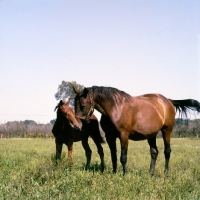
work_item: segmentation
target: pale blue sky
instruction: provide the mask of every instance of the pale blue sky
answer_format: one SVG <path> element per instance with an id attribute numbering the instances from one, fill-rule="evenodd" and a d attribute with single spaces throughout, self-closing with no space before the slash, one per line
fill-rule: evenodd
<path id="1" fill-rule="evenodd" d="M 0 124 L 7 121 L 31 119 L 37 122 L 46 123 L 55 118 L 54 108 L 57 102 L 54 96 L 61 81 L 75 81 L 87 87 L 95 85 L 116 87 L 134 96 L 146 93 L 160 93 L 171 99 L 181 99 L 192 98 L 200 101 L 200 0 L 132 0 L 128 1 L 124 0 L 83 0 L 0 0 Z"/>

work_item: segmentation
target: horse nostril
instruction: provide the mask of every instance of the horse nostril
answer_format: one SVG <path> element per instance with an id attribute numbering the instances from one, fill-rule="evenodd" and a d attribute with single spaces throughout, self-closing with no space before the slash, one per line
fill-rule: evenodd
<path id="1" fill-rule="evenodd" d="M 80 129 L 78 126 L 75 126 L 76 131 L 77 130 L 81 130 Z"/>

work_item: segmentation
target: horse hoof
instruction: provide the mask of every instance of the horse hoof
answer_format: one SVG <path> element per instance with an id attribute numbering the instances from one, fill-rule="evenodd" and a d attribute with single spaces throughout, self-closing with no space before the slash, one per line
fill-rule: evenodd
<path id="1" fill-rule="evenodd" d="M 149 173 L 152 177 L 154 174 L 154 170 L 149 170 Z"/>

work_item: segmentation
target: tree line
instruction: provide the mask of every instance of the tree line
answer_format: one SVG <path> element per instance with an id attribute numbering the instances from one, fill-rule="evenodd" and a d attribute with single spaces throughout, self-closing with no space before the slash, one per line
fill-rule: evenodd
<path id="1" fill-rule="evenodd" d="M 175 123 L 174 128 L 172 133 L 172 137 L 179 137 L 177 138 L 184 137 L 198 137 L 196 138 L 200 137 L 200 119 L 198 119 L 193 120 L 187 119 L 188 120 L 178 118 L 176 120 L 175 118 Z"/>
<path id="2" fill-rule="evenodd" d="M 29 137 L 29 138 L 40 137 L 53 137 L 52 132 L 52 128 L 55 121 L 56 120 L 51 120 L 50 123 L 46 124 L 37 124 L 35 121 L 31 120 L 26 120 L 24 121 L 14 121 L 5 123 L 0 125 L 0 138 L 20 137 L 24 138 Z"/>
<path id="3" fill-rule="evenodd" d="M 32 120 L 18 121 L 9 122 L 0 125 L 0 138 L 19 137 L 53 137 L 52 130 L 55 119 L 50 121 L 50 123 L 46 124 L 38 124 L 34 121 Z M 176 118 L 174 128 L 172 133 L 172 137 L 200 137 L 200 119 L 191 120 L 189 119 L 184 120 L 179 118 Z M 69 98 L 71 99 L 70 101 L 70 105 L 73 109 L 74 105 L 74 99 L 76 95 L 73 90 L 72 86 L 80 90 L 81 90 L 85 87 L 75 81 L 68 82 L 70 81 L 62 81 L 60 85 L 58 85 L 57 91 L 54 96 L 58 101 L 62 100 L 64 101 Z"/>
<path id="4" fill-rule="evenodd" d="M 32 120 L 18 121 L 9 122 L 0 125 L 0 138 L 20 137 L 21 138 L 36 138 L 34 137 L 45 138 L 54 137 L 52 133 L 52 129 L 55 121 L 55 119 L 50 121 L 50 123 L 46 124 L 39 124 Z M 175 122 L 174 128 L 172 133 L 172 137 L 179 138 L 185 137 L 198 138 L 200 137 L 200 119 L 191 120 L 187 119 L 189 120 L 176 119 Z"/>

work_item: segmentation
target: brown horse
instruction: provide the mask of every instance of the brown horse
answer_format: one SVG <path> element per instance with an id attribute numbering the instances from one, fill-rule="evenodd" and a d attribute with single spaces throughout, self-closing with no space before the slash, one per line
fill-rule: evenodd
<path id="1" fill-rule="evenodd" d="M 182 100 L 170 100 L 160 94 L 147 94 L 135 97 L 133 97 L 126 93 L 115 88 L 94 86 L 89 88 L 85 88 L 81 91 L 74 89 L 76 93 L 75 102 L 75 116 L 81 119 L 89 120 L 95 108 L 102 114 L 101 125 L 105 133 L 107 142 L 110 148 L 113 167 L 113 171 L 115 174 L 117 167 L 116 142 L 116 138 L 120 138 L 121 148 L 121 155 L 120 160 L 123 167 L 123 175 L 127 172 L 126 166 L 127 160 L 128 140 L 142 140 L 147 139 L 150 147 L 151 160 L 149 172 L 153 175 L 158 152 L 156 141 L 156 134 L 161 130 L 164 142 L 165 168 L 165 172 L 168 173 L 170 155 L 171 151 L 170 144 L 170 136 L 172 132 L 174 124 L 176 111 L 178 110 L 182 117 L 182 114 L 187 116 L 188 109 L 195 111 L 200 112 L 200 103 L 197 101 L 192 99 Z"/>
<path id="2" fill-rule="evenodd" d="M 68 102 L 64 104 L 62 101 L 56 106 L 55 111 L 57 108 L 57 118 L 52 130 L 52 134 L 53 133 L 55 137 L 56 149 L 56 159 L 60 159 L 61 157 L 62 147 L 65 143 L 68 148 L 68 158 L 72 159 L 73 142 L 76 142 L 81 141 L 82 143 L 83 149 L 84 147 L 87 162 L 86 163 L 85 169 L 88 170 L 90 166 L 90 164 L 92 152 L 89 146 L 88 141 L 89 136 L 92 138 L 97 147 L 99 156 L 100 156 L 101 162 L 101 171 L 103 172 L 105 167 L 104 158 L 104 153 L 101 144 L 105 142 L 101 136 L 99 128 L 99 123 L 95 115 L 92 115 L 91 118 L 90 122 L 88 123 L 82 120 L 77 121 L 75 117 L 75 115 L 73 111 L 69 106 L 70 100 L 68 100 Z M 65 112 L 61 112 L 64 108 Z"/>

